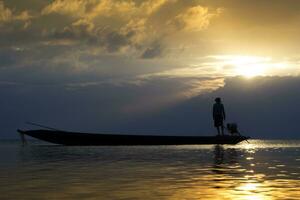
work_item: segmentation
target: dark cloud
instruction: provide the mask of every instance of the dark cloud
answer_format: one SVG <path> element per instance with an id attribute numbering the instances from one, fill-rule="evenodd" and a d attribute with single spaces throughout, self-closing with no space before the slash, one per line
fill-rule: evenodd
<path id="1" fill-rule="evenodd" d="M 109 33 L 105 38 L 104 43 L 106 47 L 109 52 L 114 52 L 119 51 L 121 47 L 128 45 L 128 38 L 125 37 L 125 36 L 115 32 L 111 32 L 113 33 Z"/>
<path id="2" fill-rule="evenodd" d="M 40 122 L 64 129 L 73 130 L 92 131 L 129 132 L 133 132 L 138 129 L 128 127 L 132 120 L 136 120 L 145 113 L 150 113 L 171 105 L 186 98 L 182 97 L 178 99 L 173 97 L 191 88 L 186 79 L 154 79 L 141 82 L 137 81 L 118 82 L 114 81 L 110 82 L 79 82 L 72 85 L 53 84 L 49 85 L 45 84 L 14 84 L 6 82 L 0 82 L 0 90 L 2 98 L 0 100 L 0 118 L 6 125 L 1 127 L 1 137 L 15 137 L 15 128 L 24 127 L 24 121 L 33 121 Z"/>
<path id="3" fill-rule="evenodd" d="M 264 138 L 300 138 L 297 134 L 299 109 L 297 103 L 300 99 L 300 94 L 298 88 L 300 81 L 299 77 L 259 77 L 253 79 L 235 78 L 227 79 L 225 86 L 213 92 L 204 94 L 190 99 L 181 99 L 175 102 L 173 98 L 166 99 L 177 93 L 187 90 L 191 87 L 185 79 L 153 79 L 141 84 L 132 83 L 112 84 L 108 82 L 76 85 L 63 87 L 59 85 L 30 85 L 0 84 L 1 97 L 0 101 L 1 109 L 0 118 L 3 124 L 0 132 L 2 137 L 15 137 L 15 129 L 25 127 L 24 121 L 35 121 L 68 130 L 106 132 L 115 132 L 144 134 L 148 133 L 161 134 L 203 135 L 214 134 L 215 130 L 212 125 L 211 108 L 215 96 L 221 96 L 225 104 L 229 122 L 237 122 L 242 132 L 253 137 Z M 133 112 L 132 108 L 138 109 Z"/>
<path id="4" fill-rule="evenodd" d="M 141 56 L 141 57 L 145 59 L 149 59 L 158 57 L 162 56 L 163 50 L 162 46 L 160 45 L 162 44 L 157 44 L 156 42 L 155 44 L 150 47 L 149 47 L 145 50 Z"/>
<path id="5" fill-rule="evenodd" d="M 300 83 L 300 77 L 260 77 L 251 80 L 242 78 L 232 78 L 226 80 L 226 85 L 214 92 L 196 97 L 166 109 L 160 111 L 155 114 L 152 113 L 130 125 L 129 127 L 141 131 L 146 130 L 149 132 L 177 134 L 203 135 L 212 134 L 216 132 L 213 127 L 213 123 L 211 113 L 211 108 L 215 97 L 220 96 L 224 101 L 227 113 L 227 122 L 235 122 L 239 124 L 242 133 L 257 138 L 299 138 L 298 131 L 298 114 L 300 110 L 297 104 L 300 100 L 300 93 L 297 88 Z"/>
<path id="6" fill-rule="evenodd" d="M 4 68 L 8 67 L 13 66 L 16 64 L 18 59 L 21 59 L 22 56 L 20 55 L 22 54 L 21 51 L 23 50 L 19 49 L 21 50 L 14 49 L 16 50 L 10 49 L 5 49 L 7 50 L 0 49 L 0 68 Z"/>

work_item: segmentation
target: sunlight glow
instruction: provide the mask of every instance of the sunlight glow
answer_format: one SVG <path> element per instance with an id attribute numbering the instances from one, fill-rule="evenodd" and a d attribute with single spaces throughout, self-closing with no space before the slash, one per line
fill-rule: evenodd
<path id="1" fill-rule="evenodd" d="M 236 189 L 245 193 L 245 195 L 240 199 L 251 200 L 266 200 L 273 199 L 261 193 L 259 193 L 261 184 L 260 183 L 256 183 L 248 182 L 236 188 Z"/>
<path id="2" fill-rule="evenodd" d="M 257 190 L 257 188 L 258 184 L 256 183 L 247 183 L 243 185 L 242 185 L 237 188 L 238 190 L 247 191 L 253 191 Z"/>
<path id="3" fill-rule="evenodd" d="M 254 64 L 244 64 L 246 65 L 242 65 L 236 66 L 236 75 L 241 75 L 246 77 L 249 78 L 257 76 L 265 75 L 265 69 L 262 65 Z"/>
<path id="4" fill-rule="evenodd" d="M 241 55 L 214 55 L 212 56 L 207 56 L 218 61 L 209 64 L 217 66 L 217 70 L 222 71 L 223 74 L 227 76 L 242 76 L 250 78 L 257 76 L 268 76 L 284 74 L 288 69 L 292 67 L 288 61 L 282 60 L 279 62 L 275 60 L 270 57 L 257 56 Z"/>
<path id="5" fill-rule="evenodd" d="M 147 80 L 156 77 L 179 78 L 190 78 L 192 81 L 201 77 L 205 79 L 209 77 L 217 79 L 222 78 L 229 77 L 242 76 L 249 79 L 258 76 L 287 76 L 292 74 L 290 72 L 292 69 L 293 73 L 300 73 L 300 61 L 299 66 L 295 64 L 284 58 L 281 59 L 264 56 L 231 55 L 209 55 L 211 56 L 200 57 L 192 61 L 188 66 L 176 68 L 158 72 L 141 75 L 137 77 L 141 80 Z M 200 88 L 203 88 L 203 84 L 199 84 Z"/>
<path id="6" fill-rule="evenodd" d="M 271 58 L 267 57 L 249 56 L 229 55 L 225 56 L 220 56 L 216 58 L 219 59 L 223 60 L 224 64 L 228 66 L 228 65 L 233 67 L 233 72 L 232 70 L 233 75 L 239 75 L 244 76 L 250 78 L 256 76 L 260 76 L 265 75 L 266 72 L 268 67 L 268 64 L 271 60 Z"/>

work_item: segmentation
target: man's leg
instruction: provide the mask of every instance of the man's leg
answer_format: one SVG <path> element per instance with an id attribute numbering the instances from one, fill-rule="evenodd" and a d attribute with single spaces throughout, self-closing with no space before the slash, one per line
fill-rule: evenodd
<path id="1" fill-rule="evenodd" d="M 217 128 L 218 136 L 220 135 L 220 130 L 219 126 L 215 127 Z"/>
<path id="2" fill-rule="evenodd" d="M 224 136 L 224 125 L 221 126 L 222 135 Z"/>

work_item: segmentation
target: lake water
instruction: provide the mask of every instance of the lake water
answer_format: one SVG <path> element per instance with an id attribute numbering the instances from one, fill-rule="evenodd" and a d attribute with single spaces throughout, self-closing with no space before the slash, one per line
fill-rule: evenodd
<path id="1" fill-rule="evenodd" d="M 182 146 L 137 146 L 131 147 L 127 146 L 113 147 L 72 147 L 34 143 L 23 147 L 17 142 L 0 142 L 0 199 L 38 199 L 129 199 L 169 199 L 173 200 L 180 199 L 242 199 L 249 200 L 290 199 L 300 199 L 300 141 L 264 140 L 252 140 L 233 146 L 226 145 L 220 146 L 211 145 L 205 146 L 200 145 Z"/>

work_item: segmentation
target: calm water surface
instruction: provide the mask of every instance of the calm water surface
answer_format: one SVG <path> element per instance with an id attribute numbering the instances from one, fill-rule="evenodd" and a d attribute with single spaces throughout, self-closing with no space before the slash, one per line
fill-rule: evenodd
<path id="1" fill-rule="evenodd" d="M 0 142 L 0 199 L 109 199 L 208 199 L 249 199 L 258 200 L 281 199 L 300 199 L 300 141 L 262 140 L 250 140 L 250 145 L 246 142 L 235 146 L 216 146 L 212 145 L 206 146 L 195 145 L 189 146 L 155 146 L 115 147 L 69 147 L 53 145 L 31 144 L 25 147 L 20 146 L 18 142 Z"/>

